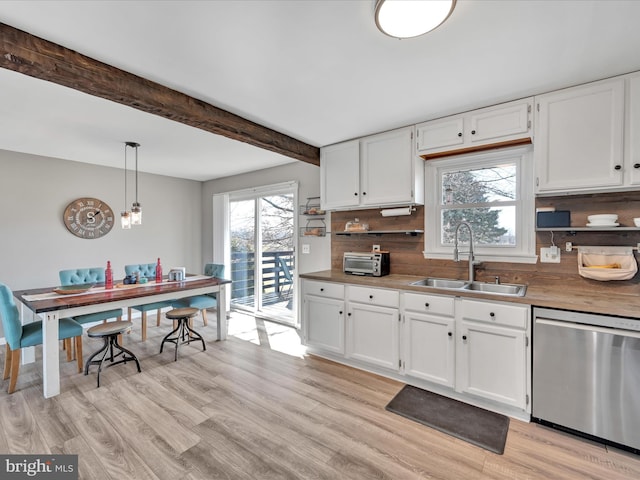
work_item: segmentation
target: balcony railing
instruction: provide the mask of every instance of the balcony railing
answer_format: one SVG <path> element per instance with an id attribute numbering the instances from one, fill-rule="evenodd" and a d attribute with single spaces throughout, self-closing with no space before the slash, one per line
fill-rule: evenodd
<path id="1" fill-rule="evenodd" d="M 271 304 L 287 300 L 291 293 L 294 268 L 294 258 L 293 251 L 262 252 L 261 264 L 263 304 Z M 255 272 L 256 263 L 255 252 L 236 252 L 231 254 L 231 273 L 232 279 L 231 300 L 246 304 L 248 299 L 254 297 L 256 283 Z"/>

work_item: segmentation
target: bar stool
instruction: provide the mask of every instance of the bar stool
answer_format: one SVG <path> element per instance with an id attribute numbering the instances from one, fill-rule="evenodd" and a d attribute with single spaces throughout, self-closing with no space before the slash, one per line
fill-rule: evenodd
<path id="1" fill-rule="evenodd" d="M 89 365 L 98 365 L 97 382 L 97 387 L 100 388 L 100 376 L 105 360 L 109 359 L 110 363 L 107 364 L 105 368 L 129 361 L 135 361 L 138 372 L 141 372 L 140 364 L 136 356 L 130 351 L 119 344 L 118 337 L 132 329 L 132 321 L 115 321 L 101 324 L 92 327 L 87 330 L 87 336 L 94 338 L 102 338 L 104 342 L 102 348 L 91 355 L 85 364 L 84 375 L 88 375 Z M 102 353 L 102 357 L 98 360 L 92 360 L 96 357 Z M 118 356 L 123 356 L 120 360 L 114 361 Z M 119 351 L 114 356 L 114 348 Z"/>
<path id="2" fill-rule="evenodd" d="M 174 325 L 176 321 L 177 323 L 173 331 L 166 335 L 161 344 L 160 353 L 162 353 L 165 342 L 175 343 L 175 354 L 174 361 L 177 361 L 179 345 L 184 343 L 189 344 L 193 340 L 198 340 L 202 342 L 204 352 L 206 350 L 206 346 L 203 337 L 190 327 L 189 321 L 198 314 L 199 309 L 186 307 L 173 309 L 165 314 L 168 319 L 174 320 Z M 175 333 L 176 335 L 172 337 Z"/>

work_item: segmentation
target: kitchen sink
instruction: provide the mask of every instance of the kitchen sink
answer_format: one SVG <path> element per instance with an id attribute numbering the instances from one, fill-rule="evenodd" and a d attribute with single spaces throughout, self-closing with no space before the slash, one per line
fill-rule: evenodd
<path id="1" fill-rule="evenodd" d="M 430 277 L 411 283 L 412 286 L 419 286 L 461 291 L 465 290 L 481 293 L 510 296 L 524 296 L 526 292 L 526 285 L 516 284 L 500 284 L 474 281 L 470 282 L 462 280 L 435 278 Z"/>
<path id="2" fill-rule="evenodd" d="M 463 280 L 459 280 L 436 278 L 427 278 L 411 283 L 411 285 L 418 286 L 425 286 L 437 288 L 452 289 L 463 289 L 468 282 Z"/>
<path id="3" fill-rule="evenodd" d="M 462 289 L 479 292 L 515 296 L 524 296 L 526 292 L 526 285 L 510 284 L 500 284 L 480 282 L 473 282 L 471 283 L 467 283 Z"/>

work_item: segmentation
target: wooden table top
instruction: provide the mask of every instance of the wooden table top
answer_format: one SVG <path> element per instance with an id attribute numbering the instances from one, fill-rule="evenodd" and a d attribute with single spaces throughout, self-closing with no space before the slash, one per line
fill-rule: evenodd
<path id="1" fill-rule="evenodd" d="M 13 292 L 14 296 L 30 309 L 37 313 L 52 311 L 99 304 L 108 302 L 133 299 L 162 294 L 222 285 L 231 283 L 231 280 L 213 277 L 204 278 L 178 282 L 169 282 L 160 284 L 150 283 L 131 286 L 127 285 L 122 288 L 115 287 L 110 290 L 74 295 L 60 295 L 55 298 L 36 300 L 25 300 L 23 297 L 27 296 L 52 292 L 58 286 L 23 290 L 17 290 Z M 97 287 L 103 287 L 105 284 L 96 284 Z"/>

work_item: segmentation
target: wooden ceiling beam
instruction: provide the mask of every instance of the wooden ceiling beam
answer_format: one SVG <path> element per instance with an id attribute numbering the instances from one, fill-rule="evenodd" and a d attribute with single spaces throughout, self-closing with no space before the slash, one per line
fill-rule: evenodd
<path id="1" fill-rule="evenodd" d="M 0 67 L 61 85 L 197 128 L 258 147 L 311 164 L 319 165 L 319 148 L 312 146 L 172 89 L 98 61 L 0 22 Z"/>

